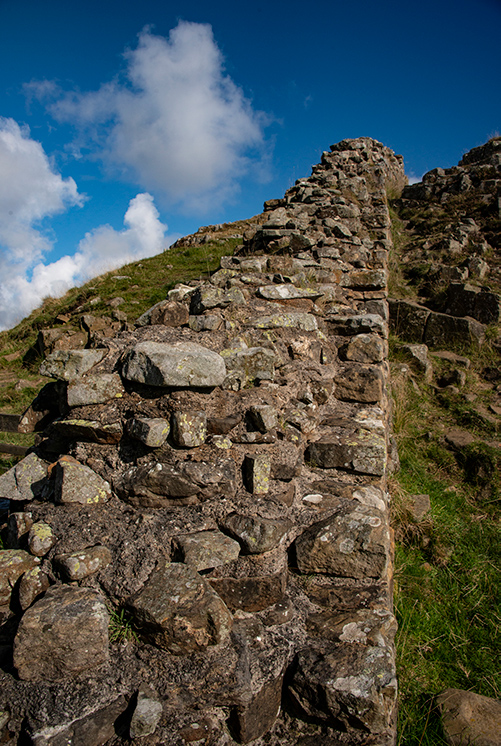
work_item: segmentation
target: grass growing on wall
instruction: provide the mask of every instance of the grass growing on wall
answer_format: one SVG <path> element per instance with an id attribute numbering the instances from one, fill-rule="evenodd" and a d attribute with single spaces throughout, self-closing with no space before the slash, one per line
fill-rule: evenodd
<path id="1" fill-rule="evenodd" d="M 426 385 L 420 383 L 418 391 L 409 380 L 396 379 L 393 393 L 395 404 L 395 427 L 401 466 L 392 486 L 394 509 L 393 521 L 397 536 L 395 609 L 399 625 L 397 640 L 397 662 L 400 688 L 398 744 L 402 746 L 434 746 L 445 744 L 435 703 L 435 696 L 446 687 L 461 688 L 491 697 L 501 698 L 501 675 L 499 659 L 501 619 L 500 547 L 499 497 L 496 488 L 499 472 L 494 464 L 491 484 L 478 484 L 443 444 L 443 428 L 457 424 L 457 412 L 444 408 Z M 408 506 L 409 494 L 429 494 L 432 514 L 420 524 L 409 520 Z M 477 429 L 479 442 L 482 435 L 488 439 L 490 434 Z"/>

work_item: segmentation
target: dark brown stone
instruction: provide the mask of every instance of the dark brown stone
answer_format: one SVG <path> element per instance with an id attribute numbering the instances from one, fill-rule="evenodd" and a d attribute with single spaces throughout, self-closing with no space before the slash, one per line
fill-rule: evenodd
<path id="1" fill-rule="evenodd" d="M 14 642 L 14 664 L 21 680 L 38 681 L 57 681 L 83 672 L 92 670 L 108 661 L 108 630 L 109 616 L 103 598 L 93 589 L 64 586 L 55 586 L 46 592 L 45 596 L 26 611 L 21 620 Z"/>

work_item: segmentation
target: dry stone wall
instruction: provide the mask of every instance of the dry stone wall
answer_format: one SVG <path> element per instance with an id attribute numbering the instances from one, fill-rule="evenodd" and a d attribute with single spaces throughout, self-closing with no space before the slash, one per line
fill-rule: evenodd
<path id="1" fill-rule="evenodd" d="M 44 414 L 44 436 L 39 446 L 0 480 L 0 495 L 11 501 L 8 548 L 0 552 L 1 653 L 0 730 L 2 743 L 31 743 L 37 746 L 200 743 L 221 746 L 243 743 L 310 746 L 313 742 L 388 746 L 395 741 L 396 678 L 393 641 L 396 625 L 392 610 L 392 548 L 386 476 L 390 466 L 386 284 L 390 237 L 386 190 L 400 188 L 405 180 L 401 158 L 374 140 L 363 138 L 339 143 L 281 199 L 267 202 L 262 224 L 249 229 L 237 255 L 224 258 L 209 283 L 178 287 L 132 326 L 92 349 L 57 350 L 46 358 L 40 372 L 55 379 L 43 396 L 53 399 Z M 32 410 L 25 415 L 25 428 L 38 420 Z"/>

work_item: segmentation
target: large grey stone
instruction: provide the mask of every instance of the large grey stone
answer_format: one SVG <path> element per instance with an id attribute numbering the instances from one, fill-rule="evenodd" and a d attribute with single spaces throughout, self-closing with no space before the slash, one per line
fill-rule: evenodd
<path id="1" fill-rule="evenodd" d="M 15 638 L 13 661 L 21 680 L 38 681 L 57 681 L 87 671 L 92 670 L 108 661 L 108 631 L 109 617 L 103 598 L 94 589 L 73 587 L 63 585 L 50 588 L 42 599 L 38 601 L 26 611 L 22 618 Z"/>
<path id="2" fill-rule="evenodd" d="M 382 576 L 386 571 L 390 550 L 390 536 L 387 516 L 376 508 L 365 506 L 349 501 L 343 501 L 335 513 L 310 527 L 295 540 L 297 566 L 302 573 L 324 573 L 342 577 L 361 578 L 377 578 Z"/>
<path id="3" fill-rule="evenodd" d="M 232 617 L 223 601 L 205 580 L 193 569 L 182 563 L 161 563 L 153 573 L 143 588 L 130 602 L 131 609 L 144 636 L 159 647 L 178 655 L 200 650 L 220 643 L 229 635 L 232 625 Z"/>
<path id="4" fill-rule="evenodd" d="M 77 440 L 88 441 L 103 444 L 115 444 L 120 441 L 123 433 L 120 421 L 107 424 L 103 424 L 99 421 L 73 418 L 56 420 L 51 426 L 50 430 L 60 437 L 66 440 Z"/>
<path id="5" fill-rule="evenodd" d="M 283 312 L 285 313 L 276 314 L 269 316 L 256 318 L 248 323 L 257 329 L 265 329 L 284 328 L 299 329 L 305 331 L 316 331 L 318 328 L 317 319 L 311 314 L 307 313 L 303 313 Z"/>
<path id="6" fill-rule="evenodd" d="M 350 336 L 362 334 L 377 333 L 384 337 L 387 335 L 387 325 L 382 316 L 378 314 L 369 313 L 367 314 L 361 314 L 346 316 L 335 314 L 326 317 L 329 332 L 337 335 Z"/>
<path id="7" fill-rule="evenodd" d="M 83 505 L 91 506 L 108 501 L 111 496 L 111 489 L 109 483 L 103 479 L 91 469 L 68 456 L 64 456 L 57 463 L 55 470 L 54 490 L 56 503 L 67 504 L 77 503 Z"/>
<path id="8" fill-rule="evenodd" d="M 4 474 L 0 476 L 0 498 L 23 502 L 27 502 L 39 497 L 45 485 L 47 473 L 47 464 L 35 454 L 31 453 Z"/>
<path id="9" fill-rule="evenodd" d="M 275 373 L 276 354 L 271 350 L 263 347 L 251 347 L 251 348 L 240 350 L 223 350 L 222 354 L 224 358 L 228 372 L 228 378 L 224 385 L 226 386 L 229 378 L 232 381 L 237 380 L 242 388 L 257 381 L 266 380 L 273 380 Z"/>
<path id="10" fill-rule="evenodd" d="M 322 293 L 312 288 L 307 288 L 297 287 L 289 282 L 285 284 L 278 284 L 259 287 L 258 292 L 259 296 L 268 300 L 289 300 L 303 298 L 315 300 L 321 297 Z"/>
<path id="11" fill-rule="evenodd" d="M 212 387 L 221 385 L 226 375 L 226 367 L 223 358 L 216 353 L 195 343 L 187 342 L 180 342 L 172 345 L 153 342 L 139 342 L 128 353 L 121 373 L 126 379 L 136 382 L 161 387 Z"/>
<path id="12" fill-rule="evenodd" d="M 227 290 L 212 286 L 205 286 L 197 289 L 191 298 L 190 313 L 196 315 L 204 313 L 204 311 L 218 307 L 226 307 L 233 303 L 240 305 L 246 304 L 245 298 L 241 290 L 237 288 L 231 288 Z"/>
<path id="13" fill-rule="evenodd" d="M 40 374 L 45 376 L 52 377 L 68 381 L 82 376 L 105 357 L 107 350 L 103 349 L 84 349 L 80 350 L 57 350 L 50 354 L 40 366 Z"/>
<path id="14" fill-rule="evenodd" d="M 69 407 L 73 407 L 105 403 L 110 400 L 122 398 L 125 392 L 120 377 L 117 373 L 105 373 L 101 374 L 91 374 L 83 378 L 70 381 L 67 390 L 67 401 Z"/>
<path id="15" fill-rule="evenodd" d="M 157 695 L 143 684 L 139 690 L 135 709 L 132 717 L 129 731 L 131 739 L 141 738 L 152 735 L 155 731 L 160 721 L 163 710 L 163 706 Z"/>

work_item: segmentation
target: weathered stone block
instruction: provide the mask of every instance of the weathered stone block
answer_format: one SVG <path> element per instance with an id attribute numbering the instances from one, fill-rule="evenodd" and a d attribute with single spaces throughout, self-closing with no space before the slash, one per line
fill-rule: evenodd
<path id="1" fill-rule="evenodd" d="M 501 704 L 499 700 L 480 695 L 470 691 L 448 688 L 438 695 L 437 700 L 447 743 L 451 746 L 463 746 L 471 744 L 477 746 L 496 746 L 500 743 L 501 725 Z"/>
<path id="2" fill-rule="evenodd" d="M 303 573 L 325 573 L 342 577 L 361 578 L 377 578 L 383 576 L 386 570 L 390 551 L 390 534 L 387 516 L 375 508 L 344 501 L 334 514 L 313 525 L 297 538 L 295 544 L 298 569 Z"/>
<path id="3" fill-rule="evenodd" d="M 56 681 L 94 669 L 108 661 L 108 629 L 109 617 L 103 598 L 93 589 L 65 586 L 54 586 L 47 591 L 44 597 L 28 609 L 22 617 L 14 643 L 14 664 L 21 680 L 38 681 Z"/>
<path id="4" fill-rule="evenodd" d="M 281 675 L 265 683 L 259 692 L 245 705 L 234 708 L 231 713 L 229 723 L 234 736 L 238 743 L 246 744 L 264 735 L 273 725 L 280 711 L 283 680 L 283 676 Z"/>
<path id="5" fill-rule="evenodd" d="M 176 537 L 175 542 L 182 556 L 182 561 L 197 571 L 205 570 L 220 566 L 237 559 L 240 553 L 240 547 L 239 543 L 217 530 L 208 530 L 182 536 Z"/>
<path id="6" fill-rule="evenodd" d="M 387 270 L 357 270 L 348 272 L 343 275 L 340 286 L 355 289 L 361 289 L 365 290 L 372 289 L 386 288 L 388 279 Z"/>
<path id="7" fill-rule="evenodd" d="M 376 363 L 381 362 L 387 357 L 387 343 L 376 334 L 360 334 L 354 336 L 350 341 L 339 349 L 339 355 L 341 359 L 361 363 Z"/>
<path id="8" fill-rule="evenodd" d="M 170 432 L 170 423 L 166 420 L 162 418 L 151 418 L 135 416 L 128 424 L 128 431 L 130 435 L 140 441 L 148 447 L 155 448 L 161 447 L 165 442 Z"/>
<path id="9" fill-rule="evenodd" d="M 199 387 L 206 388 L 221 385 L 226 375 L 226 367 L 223 359 L 220 355 L 197 344 L 189 342 L 178 343 L 171 345 L 152 342 L 140 342 L 134 346 L 127 356 L 122 371 L 122 375 L 129 380 L 154 386 L 163 387 Z"/>
<path id="10" fill-rule="evenodd" d="M 89 375 L 81 379 L 74 379 L 69 382 L 67 392 L 67 401 L 69 407 L 85 406 L 85 405 L 105 403 L 110 400 L 122 398 L 125 392 L 120 377 L 117 373 L 108 374 L 104 373 L 100 374 Z"/>
<path id="11" fill-rule="evenodd" d="M 0 606 L 9 604 L 13 588 L 20 577 L 27 571 L 32 569 L 41 561 L 22 550 L 16 549 L 8 549 L 6 550 L 0 550 Z"/>
<path id="12" fill-rule="evenodd" d="M 315 289 L 311 288 L 296 287 L 296 286 L 290 283 L 284 284 L 277 284 L 259 287 L 258 292 L 259 296 L 267 300 L 292 300 L 301 298 L 305 298 L 315 300 L 321 297 L 322 293 Z"/>
<path id="13" fill-rule="evenodd" d="M 340 366 L 339 370 L 334 379 L 335 385 L 335 394 L 336 398 L 344 401 L 357 401 L 367 403 L 374 403 L 382 400 L 383 393 L 385 384 L 385 380 L 382 369 L 375 365 L 366 365 L 358 363 L 353 363 Z"/>
<path id="14" fill-rule="evenodd" d="M 305 459 L 322 468 L 340 468 L 345 470 L 377 475 L 381 475 L 385 472 L 387 456 L 386 438 L 381 434 L 361 428 L 353 432 L 347 430 L 333 431 L 329 434 L 325 434 L 317 441 L 310 443 L 305 453 Z"/>
<path id="15" fill-rule="evenodd" d="M 254 494 L 266 494 L 269 489 L 269 484 L 271 469 L 271 456 L 267 454 L 247 455 L 244 462 L 244 474 L 248 490 Z"/>
<path id="16" fill-rule="evenodd" d="M 68 581 L 75 581 L 80 580 L 94 574 L 108 565 L 112 560 L 112 555 L 109 549 L 104 546 L 97 545 L 71 554 L 66 556 L 58 556 L 56 559 L 58 565 L 63 574 Z"/>
<path id="17" fill-rule="evenodd" d="M 42 557 L 46 555 L 54 545 L 56 543 L 57 539 L 53 532 L 52 527 L 43 521 L 40 521 L 33 524 L 30 529 L 28 535 L 28 543 L 29 551 L 34 555 L 38 557 Z"/>
<path id="18" fill-rule="evenodd" d="M 27 502 L 39 497 L 45 484 L 47 473 L 47 464 L 32 452 L 4 474 L 0 476 L 0 498 L 23 502 Z"/>
<path id="19" fill-rule="evenodd" d="M 260 432 L 265 433 L 274 429 L 277 427 L 278 421 L 277 412 L 275 408 L 270 405 L 254 405 L 250 408 L 249 413 L 253 422 Z"/>
<path id="20" fill-rule="evenodd" d="M 232 350 L 222 352 L 226 365 L 230 381 L 237 380 L 241 389 L 250 384 L 263 380 L 274 380 L 276 356 L 272 350 L 261 347 L 253 347 L 248 349 L 234 351 Z M 225 382 L 224 388 L 228 387 L 228 382 Z"/>
<path id="21" fill-rule="evenodd" d="M 176 655 L 180 655 L 203 649 L 209 646 L 216 645 L 226 639 L 232 627 L 232 617 L 223 601 L 205 580 L 193 569 L 181 563 L 165 563 L 157 567 L 143 588 L 130 602 L 130 607 L 145 637 L 158 646 Z"/>
<path id="22" fill-rule="evenodd" d="M 122 434 L 122 425 L 118 422 L 107 424 L 103 424 L 97 421 L 81 419 L 65 419 L 54 422 L 49 429 L 67 440 L 80 440 L 104 444 L 116 444 L 121 440 Z"/>
<path id="23" fill-rule="evenodd" d="M 466 317 L 460 318 L 441 313 L 431 312 L 426 327 L 423 341 L 430 347 L 464 349 L 473 345 L 477 347 L 481 345 L 485 337 L 485 326 L 472 318 Z"/>
<path id="24" fill-rule="evenodd" d="M 246 301 L 242 291 L 237 288 L 231 288 L 227 290 L 212 286 L 204 286 L 197 289 L 193 294 L 191 298 L 190 313 L 194 315 L 202 314 L 206 311 L 218 307 L 226 307 L 233 303 L 239 305 L 244 305 Z"/>
<path id="25" fill-rule="evenodd" d="M 296 667 L 288 690 L 294 703 L 308 716 L 339 728 L 340 721 L 348 733 L 362 742 L 368 733 L 379 736 L 377 743 L 387 746 L 394 743 L 393 720 L 396 703 L 397 683 L 392 648 L 371 647 L 359 644 L 341 643 L 337 645 L 318 643 L 302 650 L 298 655 Z"/>
<path id="26" fill-rule="evenodd" d="M 287 582 L 287 556 L 283 547 L 278 547 L 265 554 L 241 556 L 236 561 L 214 569 L 205 577 L 231 611 L 242 610 L 248 612 L 254 612 L 259 611 L 282 601 L 286 590 Z"/>
<path id="27" fill-rule="evenodd" d="M 207 417 L 205 412 L 175 412 L 172 421 L 172 433 L 174 442 L 177 446 L 185 448 L 192 448 L 197 447 L 203 444 L 207 436 Z"/>
<path id="28" fill-rule="evenodd" d="M 196 332 L 209 331 L 214 331 L 220 328 L 223 322 L 223 318 L 220 316 L 212 314 L 206 315 L 193 315 L 189 317 L 189 328 Z"/>
<path id="29" fill-rule="evenodd" d="M 378 314 L 369 313 L 360 315 L 341 316 L 337 314 L 326 317 L 328 331 L 332 334 L 346 336 L 350 336 L 362 334 L 377 333 L 384 337 L 387 337 L 387 325 L 383 318 Z"/>
<path id="30" fill-rule="evenodd" d="M 155 731 L 160 721 L 163 710 L 163 706 L 157 695 L 143 684 L 139 690 L 135 709 L 130 724 L 129 734 L 131 739 L 140 738 L 152 735 Z"/>
<path id="31" fill-rule="evenodd" d="M 424 341 L 424 333 L 427 322 L 430 315 L 430 310 L 411 301 L 388 299 L 390 314 L 390 325 L 397 335 L 408 342 L 417 343 L 422 343 Z"/>
<path id="32" fill-rule="evenodd" d="M 226 517 L 222 523 L 222 527 L 235 537 L 242 546 L 245 554 L 255 554 L 269 551 L 282 543 L 292 526 L 290 520 L 278 519 L 267 519 L 256 516 L 246 516 L 232 513 Z"/>
<path id="33" fill-rule="evenodd" d="M 49 580 L 46 574 L 42 572 L 40 566 L 36 566 L 31 569 L 27 570 L 21 577 L 19 585 L 19 601 L 22 611 L 26 610 L 31 604 L 49 588 Z"/>
<path id="34" fill-rule="evenodd" d="M 276 314 L 265 317 L 260 317 L 249 322 L 254 328 L 263 329 L 286 328 L 299 329 L 305 331 L 316 331 L 318 328 L 317 320 L 312 314 L 306 313 L 291 313 Z"/>
<path id="35" fill-rule="evenodd" d="M 45 376 L 52 377 L 68 381 L 82 376 L 105 357 L 107 350 L 103 349 L 83 349 L 79 350 L 57 350 L 50 354 L 40 366 L 40 374 Z"/>
<path id="36" fill-rule="evenodd" d="M 64 456 L 57 463 L 55 470 L 54 490 L 56 503 L 68 504 L 73 503 L 90 506 L 109 501 L 111 494 L 110 484 L 89 468 L 68 456 Z"/>

